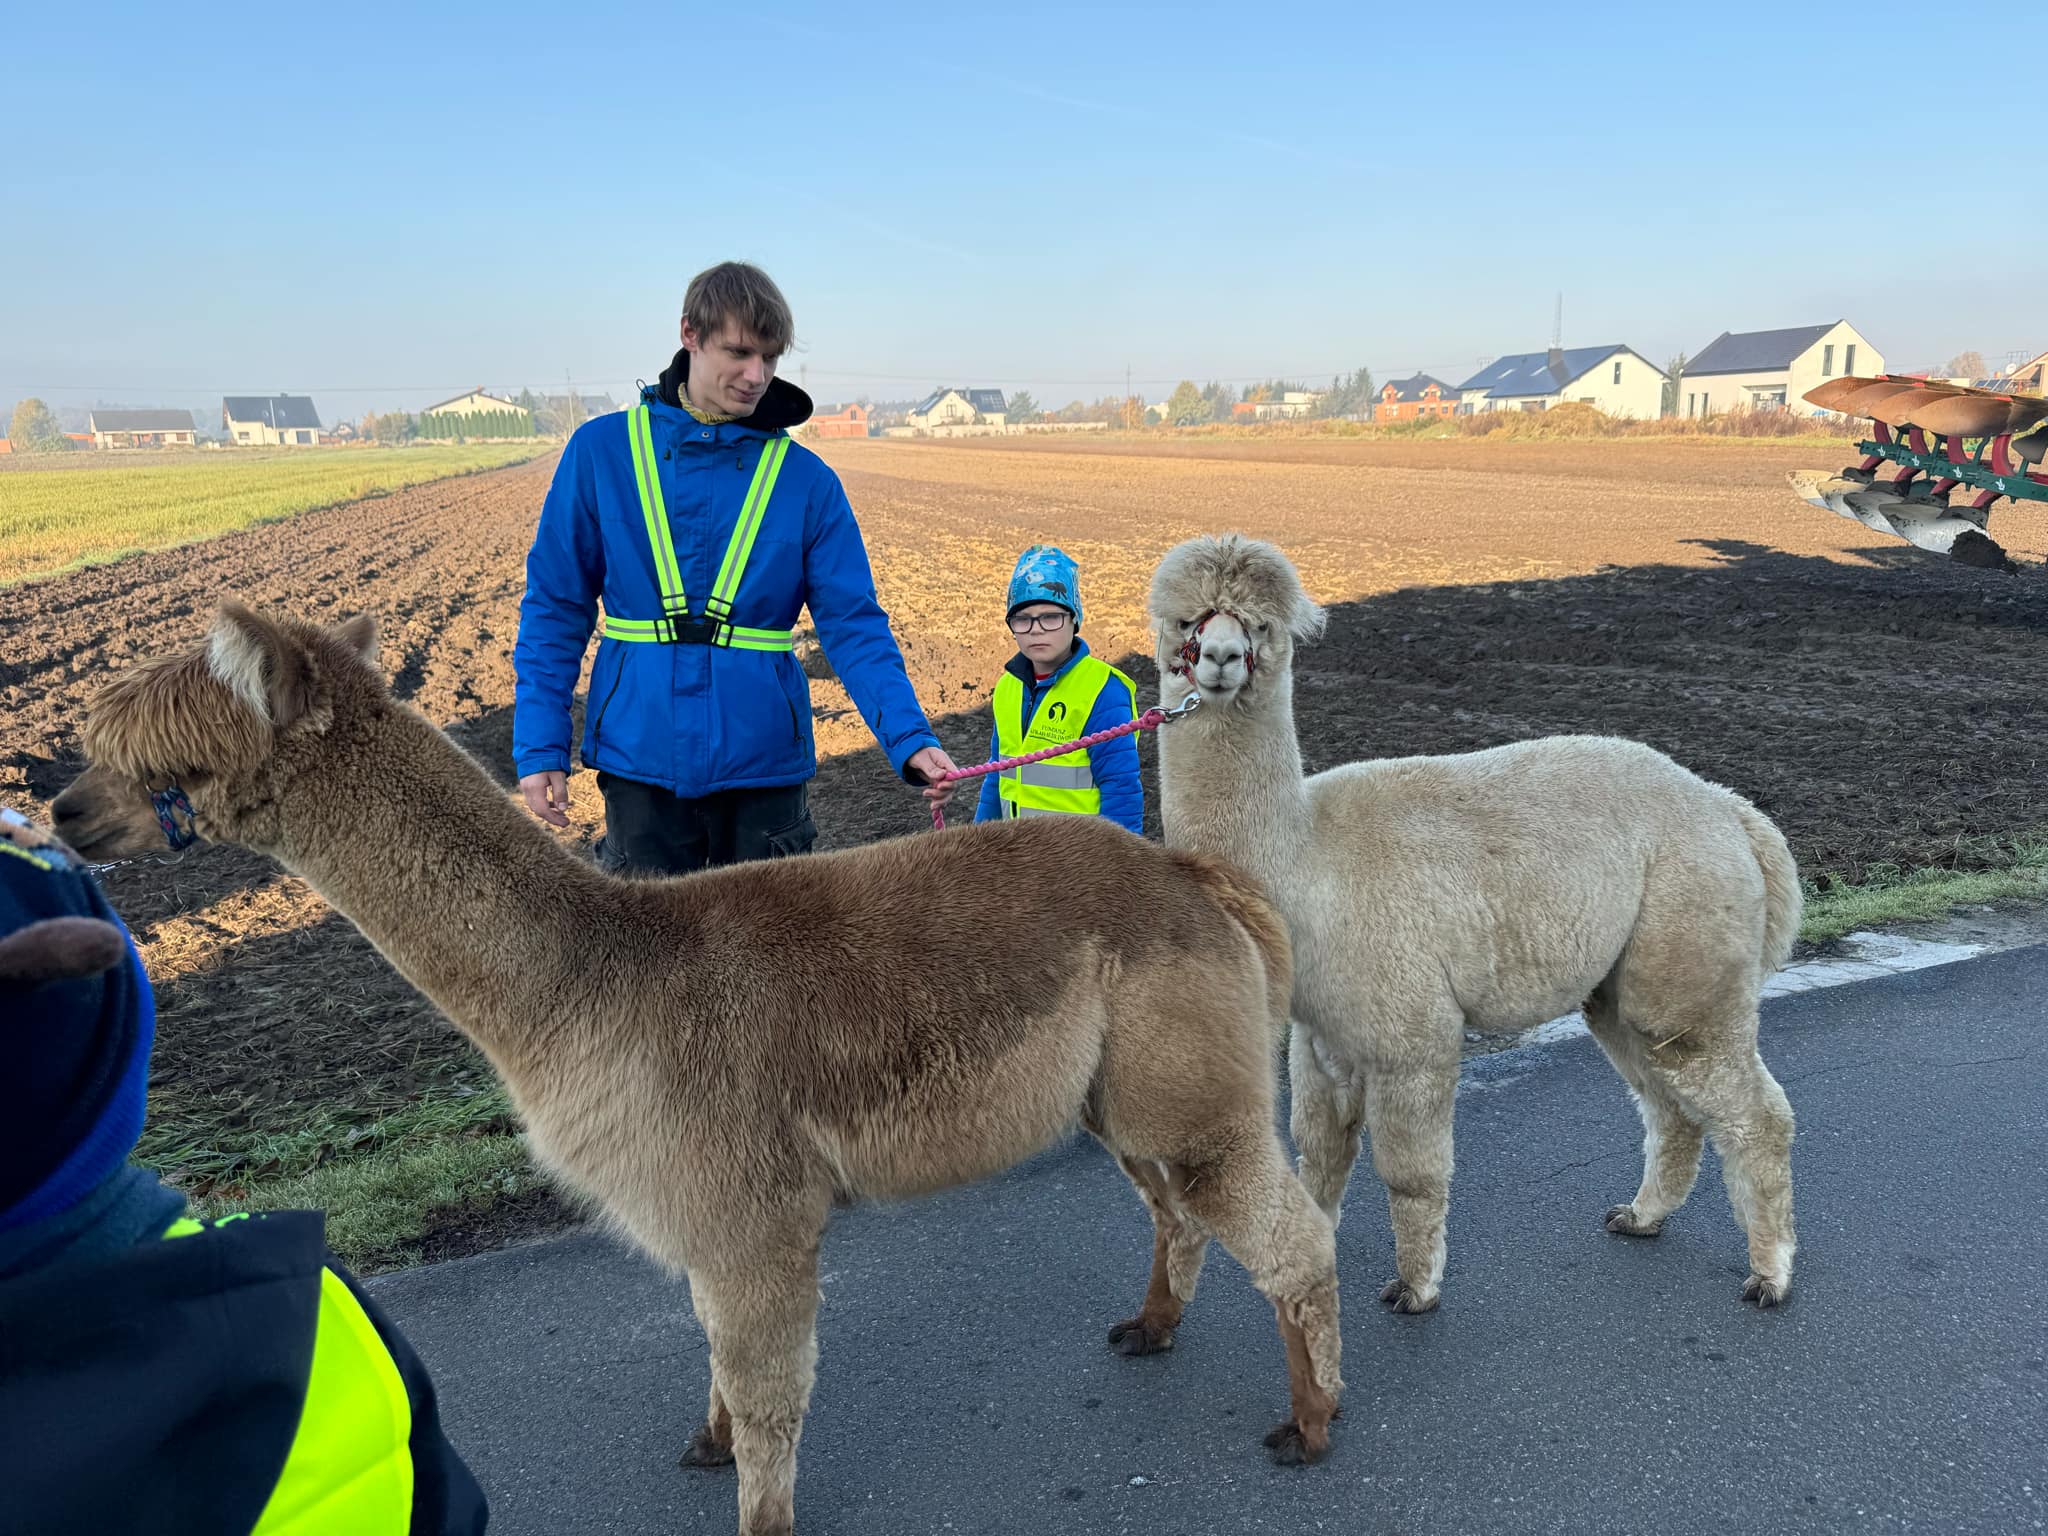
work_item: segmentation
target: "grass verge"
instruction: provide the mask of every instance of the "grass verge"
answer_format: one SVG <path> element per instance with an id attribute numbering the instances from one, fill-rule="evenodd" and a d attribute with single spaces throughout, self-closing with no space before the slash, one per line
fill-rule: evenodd
<path id="1" fill-rule="evenodd" d="M 1869 866 L 1864 879 L 1854 884 L 1827 879 L 1807 882 L 1800 938 L 1808 943 L 1824 943 L 1855 931 L 1888 924 L 1938 918 L 1962 906 L 2048 898 L 2048 841 L 2018 839 L 1984 844 L 1968 850 L 1971 861 L 1985 867 L 1962 869 L 1933 867 L 1911 868 L 1882 864 Z"/>
<path id="2" fill-rule="evenodd" d="M 496 1084 L 473 1094 L 430 1097 L 370 1121 L 322 1105 L 290 1130 L 254 1129 L 152 1113 L 134 1158 L 189 1195 L 196 1210 L 209 1219 L 241 1210 L 320 1209 L 327 1213 L 329 1243 L 351 1268 L 366 1274 L 495 1245 L 525 1226 L 540 1230 L 560 1224 L 562 1214 L 528 1159 L 507 1097 Z"/>
<path id="3" fill-rule="evenodd" d="M 245 457 L 239 452 L 195 454 L 187 462 L 129 465 L 114 461 L 54 472 L 20 472 L 0 476 L 0 586 L 217 536 L 242 528 L 427 482 L 498 468 L 535 457 L 555 445 L 537 442 L 403 448 L 315 449 Z"/>
<path id="4" fill-rule="evenodd" d="M 524 1227 L 519 1203 L 522 1197 L 545 1196 L 543 1181 L 533 1168 L 521 1139 L 506 1133 L 395 1147 L 318 1168 L 295 1177 L 262 1181 L 235 1192 L 222 1191 L 192 1201 L 197 1214 L 206 1220 L 245 1210 L 324 1210 L 328 1245 L 355 1273 L 368 1274 L 469 1251 L 480 1245 L 457 1238 L 446 1253 L 436 1253 L 431 1245 L 446 1233 L 466 1234 L 477 1228 Z"/>

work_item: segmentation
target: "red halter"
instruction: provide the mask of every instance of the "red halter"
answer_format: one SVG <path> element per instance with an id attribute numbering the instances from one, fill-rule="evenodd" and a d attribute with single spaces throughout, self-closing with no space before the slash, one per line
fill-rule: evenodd
<path id="1" fill-rule="evenodd" d="M 1178 660 L 1169 666 L 1169 672 L 1192 680 L 1194 670 L 1200 659 L 1200 638 L 1208 622 L 1219 614 L 1233 619 L 1244 633 L 1246 644 L 1244 660 L 1247 682 L 1251 681 L 1256 669 L 1257 653 L 1251 639 L 1251 628 L 1237 613 L 1222 609 L 1210 609 L 1198 618 L 1192 630 L 1177 652 Z"/>

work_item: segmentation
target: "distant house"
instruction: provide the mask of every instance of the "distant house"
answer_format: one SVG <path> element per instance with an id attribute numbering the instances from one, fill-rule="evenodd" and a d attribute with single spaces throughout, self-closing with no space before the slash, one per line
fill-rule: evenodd
<path id="1" fill-rule="evenodd" d="M 1749 333 L 1723 333 L 1686 364 L 1677 391 L 1677 413 L 1687 417 L 1704 417 L 1713 413 L 1747 409 L 1793 409 L 1821 415 L 1803 401 L 1804 394 L 1828 379 L 1845 375 L 1875 375 L 1886 371 L 1882 355 L 1846 320 L 1832 323 Z"/>
<path id="2" fill-rule="evenodd" d="M 487 413 L 520 410 L 517 402 L 488 394 L 480 387 L 453 398 L 425 408 L 420 414 L 440 414 L 479 415 Z"/>
<path id="3" fill-rule="evenodd" d="M 907 414 L 906 424 L 914 428 L 977 424 L 1001 427 L 1006 423 L 1006 401 L 1001 390 L 982 388 L 941 388 L 933 392 Z"/>
<path id="4" fill-rule="evenodd" d="M 2018 364 L 2002 373 L 1996 381 L 1998 386 L 2015 392 L 2048 395 L 2048 352 L 2044 352 L 2028 362 Z"/>
<path id="5" fill-rule="evenodd" d="M 809 420 L 809 424 L 820 438 L 863 438 L 869 435 L 869 413 L 863 405 L 853 403 L 836 412 L 815 414 Z"/>
<path id="6" fill-rule="evenodd" d="M 312 446 L 318 442 L 322 429 L 318 414 L 310 397 L 278 396 L 226 397 L 223 402 L 223 423 L 230 441 L 238 445 L 259 446 Z"/>
<path id="7" fill-rule="evenodd" d="M 617 411 L 619 407 L 606 392 L 599 395 L 549 395 L 544 397 L 542 407 L 536 416 L 536 426 L 540 431 L 566 435 L 585 420 Z"/>
<path id="8" fill-rule="evenodd" d="M 102 449 L 124 449 L 171 446 L 195 446 L 196 424 L 189 410 L 93 410 L 89 416 L 89 425 L 95 445 Z"/>
<path id="9" fill-rule="evenodd" d="M 1539 411 L 1567 402 L 1586 403 L 1610 416 L 1648 419 L 1661 414 L 1665 373 L 1624 345 L 1606 345 L 1502 356 L 1458 386 L 1460 412 Z"/>
<path id="10" fill-rule="evenodd" d="M 1378 424 L 1429 417 L 1449 417 L 1455 413 L 1459 402 L 1459 391 L 1452 385 L 1422 373 L 1409 378 L 1391 381 L 1381 387 L 1379 400 L 1374 407 L 1373 418 Z"/>

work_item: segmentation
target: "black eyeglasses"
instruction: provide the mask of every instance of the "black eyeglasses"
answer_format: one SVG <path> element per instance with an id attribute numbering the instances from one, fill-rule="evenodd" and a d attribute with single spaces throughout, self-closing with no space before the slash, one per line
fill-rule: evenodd
<path id="1" fill-rule="evenodd" d="M 1069 622 L 1070 616 L 1062 610 L 1049 613 L 1012 615 L 1007 622 L 1012 632 L 1019 635 L 1034 632 L 1056 632 Z"/>

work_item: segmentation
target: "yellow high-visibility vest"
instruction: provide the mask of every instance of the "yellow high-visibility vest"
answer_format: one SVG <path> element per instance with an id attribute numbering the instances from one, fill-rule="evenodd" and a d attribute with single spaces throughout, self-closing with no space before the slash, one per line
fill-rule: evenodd
<path id="1" fill-rule="evenodd" d="M 689 642 L 760 651 L 794 651 L 792 631 L 739 627 L 730 622 L 733 604 L 790 444 L 786 435 L 767 439 L 704 611 L 692 615 L 682 579 L 663 498 L 653 446 L 650 408 L 641 403 L 626 414 L 639 500 L 650 540 L 663 613 L 658 619 L 631 619 L 605 614 L 601 633 L 614 640 L 670 643 Z"/>
<path id="2" fill-rule="evenodd" d="M 405 1536 L 412 1524 L 414 1470 L 410 1446 L 412 1420 L 410 1400 L 403 1379 L 370 1318 L 339 1276 L 323 1267 L 313 1353 L 298 1424 L 286 1459 L 252 1536 Z M 207 1229 L 189 1216 L 170 1225 L 165 1239 L 189 1237 Z M 216 1226 L 248 1217 L 224 1217 Z"/>
<path id="3" fill-rule="evenodd" d="M 1014 673 L 1006 671 L 996 685 L 993 701 L 1000 757 L 1028 755 L 1080 737 L 1103 689 L 1119 685 L 1128 695 L 1135 716 L 1135 686 L 1127 675 L 1091 654 L 1080 658 L 1042 695 L 1029 723 L 1023 720 L 1024 684 Z M 999 790 L 1005 818 L 1049 814 L 1100 814 L 1101 796 L 1093 777 L 1086 747 L 1048 759 L 1008 770 L 1000 775 Z"/>

